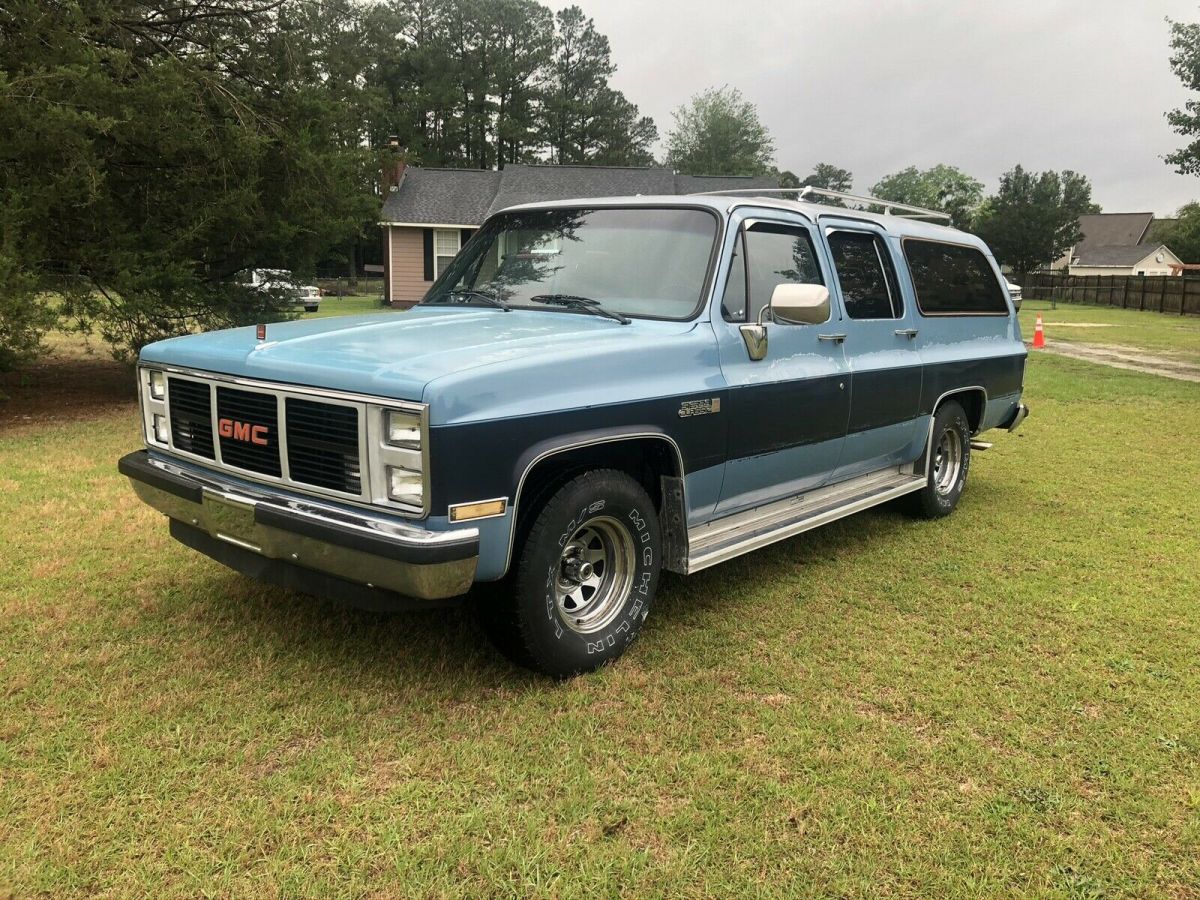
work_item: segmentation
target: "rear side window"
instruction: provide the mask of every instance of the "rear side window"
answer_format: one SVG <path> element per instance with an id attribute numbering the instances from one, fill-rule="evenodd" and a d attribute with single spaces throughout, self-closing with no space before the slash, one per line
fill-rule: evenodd
<path id="1" fill-rule="evenodd" d="M 828 240 L 847 313 L 853 319 L 897 319 L 903 315 L 896 279 L 889 252 L 878 235 L 849 231 L 836 231 L 829 234 Z"/>
<path id="2" fill-rule="evenodd" d="M 736 244 L 722 305 L 722 313 L 726 321 L 756 321 L 762 308 L 769 303 L 775 287 L 784 283 L 824 284 L 811 239 L 807 229 L 779 224 L 759 222 L 742 232 Z"/>
<path id="3" fill-rule="evenodd" d="M 976 248 L 933 241 L 908 238 L 903 243 L 905 254 L 912 276 L 919 308 L 925 315 L 966 315 L 975 314 L 1006 315 L 1008 309 L 1004 294 L 996 277 L 985 256 Z"/>

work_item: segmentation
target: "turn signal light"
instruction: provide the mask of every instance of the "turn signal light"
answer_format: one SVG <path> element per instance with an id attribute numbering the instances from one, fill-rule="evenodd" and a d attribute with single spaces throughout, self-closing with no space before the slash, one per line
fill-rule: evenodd
<path id="1" fill-rule="evenodd" d="M 506 497 L 494 500 L 453 505 L 449 509 L 449 518 L 451 522 L 459 522 L 474 519 L 503 515 L 506 510 L 507 501 Z"/>

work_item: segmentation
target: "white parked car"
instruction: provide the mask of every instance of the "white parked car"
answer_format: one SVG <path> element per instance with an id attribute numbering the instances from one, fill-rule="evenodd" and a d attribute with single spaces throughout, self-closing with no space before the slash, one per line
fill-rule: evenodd
<path id="1" fill-rule="evenodd" d="M 1014 309 L 1020 311 L 1022 300 L 1022 286 L 1006 280 L 1007 289 L 1013 302 Z"/>
<path id="2" fill-rule="evenodd" d="M 303 285 L 298 282 L 290 271 L 281 269 L 250 269 L 240 274 L 244 284 L 264 290 L 278 290 L 290 292 L 294 299 L 295 305 L 303 307 L 306 312 L 315 312 L 319 310 L 320 290 L 316 285 Z"/>
<path id="3" fill-rule="evenodd" d="M 300 303 L 302 303 L 306 312 L 318 312 L 321 294 L 318 287 L 311 285 L 307 285 L 299 287 L 300 297 Z"/>

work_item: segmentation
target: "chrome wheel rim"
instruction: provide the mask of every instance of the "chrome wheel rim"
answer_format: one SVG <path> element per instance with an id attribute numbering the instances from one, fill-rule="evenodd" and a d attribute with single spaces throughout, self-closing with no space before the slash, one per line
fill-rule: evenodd
<path id="1" fill-rule="evenodd" d="M 955 429 L 948 428 L 943 433 L 935 450 L 932 471 L 932 482 L 938 494 L 945 495 L 952 491 L 959 478 L 962 469 L 963 455 L 963 446 L 961 437 Z"/>
<path id="2" fill-rule="evenodd" d="M 593 633 L 607 627 L 621 610 L 632 586 L 635 552 L 632 536 L 617 520 L 605 516 L 590 520 L 578 528 L 564 545 L 555 576 L 555 587 L 557 612 L 564 625 L 577 633 Z"/>

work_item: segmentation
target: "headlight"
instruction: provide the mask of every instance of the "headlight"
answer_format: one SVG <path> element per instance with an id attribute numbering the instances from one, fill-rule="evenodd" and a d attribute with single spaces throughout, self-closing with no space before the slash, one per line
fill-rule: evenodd
<path id="1" fill-rule="evenodd" d="M 397 407 L 380 406 L 368 409 L 368 446 L 371 490 L 374 502 L 382 504 L 394 504 L 405 507 L 405 514 L 428 513 L 428 485 L 430 478 L 427 435 L 428 429 L 428 407 L 405 404 Z"/>
<path id="2" fill-rule="evenodd" d="M 397 502 L 417 507 L 423 507 L 423 473 L 413 471 L 397 466 L 388 466 L 387 470 L 388 474 L 388 492 L 391 499 Z"/>
<path id="3" fill-rule="evenodd" d="M 386 441 L 389 445 L 405 449 L 417 450 L 421 449 L 421 420 L 420 415 L 405 411 L 389 410 L 386 414 Z"/>
<path id="4" fill-rule="evenodd" d="M 162 371 L 154 370 L 149 371 L 149 384 L 150 394 L 153 399 L 160 400 L 165 399 L 165 375 Z"/>
<path id="5" fill-rule="evenodd" d="M 169 440 L 169 434 L 166 416 L 156 413 L 152 416 L 154 435 L 155 439 L 160 443 L 167 444 Z"/>

